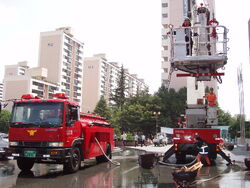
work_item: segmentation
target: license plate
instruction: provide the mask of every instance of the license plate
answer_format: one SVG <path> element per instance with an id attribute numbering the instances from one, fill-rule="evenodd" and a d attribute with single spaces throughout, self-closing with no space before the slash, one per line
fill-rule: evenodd
<path id="1" fill-rule="evenodd" d="M 24 157 L 32 158 L 36 157 L 36 151 L 24 151 Z"/>

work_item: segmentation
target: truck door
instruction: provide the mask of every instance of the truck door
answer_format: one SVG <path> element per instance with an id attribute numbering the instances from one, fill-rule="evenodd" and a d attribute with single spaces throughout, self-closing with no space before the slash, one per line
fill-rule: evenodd
<path id="1" fill-rule="evenodd" d="M 74 140 L 78 138 L 80 138 L 80 128 L 79 117 L 80 119 L 79 107 L 68 104 L 66 108 L 66 134 L 67 140 L 66 142 L 67 146 L 71 146 L 72 145 Z"/>

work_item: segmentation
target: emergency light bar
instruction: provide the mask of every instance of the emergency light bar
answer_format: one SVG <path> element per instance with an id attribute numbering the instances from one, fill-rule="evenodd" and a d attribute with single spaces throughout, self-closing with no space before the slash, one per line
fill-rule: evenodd
<path id="1" fill-rule="evenodd" d="M 22 95 L 21 99 L 35 99 L 35 97 L 31 94 L 26 94 Z"/>
<path id="2" fill-rule="evenodd" d="M 55 93 L 54 96 L 55 98 L 62 99 L 69 99 L 69 97 L 64 93 Z"/>
<path id="3" fill-rule="evenodd" d="M 33 96 L 32 94 L 25 94 L 23 95 L 22 95 L 21 99 L 27 99 L 25 100 L 32 99 L 41 99 L 41 98 L 37 96 Z"/>

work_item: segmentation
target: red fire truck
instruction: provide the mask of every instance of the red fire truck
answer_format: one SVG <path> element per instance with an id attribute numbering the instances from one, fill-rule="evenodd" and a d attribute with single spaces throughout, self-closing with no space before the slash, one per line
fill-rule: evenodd
<path id="1" fill-rule="evenodd" d="M 181 122 L 181 118 L 180 118 L 178 128 L 174 129 L 173 134 L 173 141 L 174 145 L 165 153 L 164 160 L 165 161 L 173 154 L 175 154 L 177 161 L 181 162 L 185 161 L 186 155 L 197 155 L 203 144 L 209 149 L 208 156 L 210 160 L 214 161 L 219 153 L 231 165 L 231 159 L 220 149 L 219 145 L 222 140 L 220 137 L 220 129 L 213 129 L 212 126 L 218 125 L 217 109 L 219 109 L 215 106 L 204 105 L 203 98 L 205 95 L 205 82 L 210 81 L 211 86 L 217 87 L 214 81 L 217 80 L 218 84 L 222 82 L 221 77 L 225 73 L 217 72 L 221 69 L 224 70 L 224 66 L 227 62 L 227 40 L 228 42 L 227 33 L 228 31 L 226 27 L 220 25 L 212 15 L 208 7 L 202 4 L 198 5 L 195 1 L 188 1 L 188 13 L 181 27 L 176 28 L 172 25 L 169 26 L 170 49 L 170 61 L 171 67 L 167 87 L 169 87 L 171 75 L 173 71 L 178 70 L 183 72 L 176 74 L 179 77 L 189 77 L 187 80 L 187 104 L 185 112 L 185 127 Z"/>
<path id="2" fill-rule="evenodd" d="M 198 148 L 200 148 L 204 141 L 208 146 L 209 148 L 209 152 L 208 156 L 211 161 L 213 161 L 217 158 L 217 154 L 221 152 L 219 144 L 221 143 L 220 133 L 220 129 L 202 128 L 188 128 L 184 129 L 174 129 L 174 136 L 173 140 L 174 144 L 173 147 L 177 161 L 181 163 L 186 161 L 186 155 L 194 155 L 194 156 L 198 154 L 199 150 Z"/>
<path id="3" fill-rule="evenodd" d="M 6 150 L 7 155 L 15 158 L 18 166 L 22 170 L 29 170 L 33 167 L 34 163 L 44 163 L 63 164 L 65 172 L 74 173 L 81 167 L 81 162 L 85 159 L 96 157 L 97 162 L 104 162 L 108 160 L 104 154 L 110 158 L 114 147 L 113 134 L 114 136 L 113 129 L 106 119 L 100 116 L 86 113 L 80 113 L 79 103 L 68 100 L 68 97 L 63 93 L 56 93 L 54 99 L 44 99 L 27 94 L 23 95 L 20 100 L 15 100 L 13 105 L 12 116 L 9 132 L 9 146 Z"/>

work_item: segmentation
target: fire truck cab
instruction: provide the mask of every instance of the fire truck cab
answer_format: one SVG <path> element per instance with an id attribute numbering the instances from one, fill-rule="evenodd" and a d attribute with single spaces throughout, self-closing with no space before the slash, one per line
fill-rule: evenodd
<path id="1" fill-rule="evenodd" d="M 34 163 L 48 163 L 63 164 L 65 172 L 75 172 L 80 168 L 81 162 L 85 159 L 96 157 L 97 162 L 108 161 L 104 154 L 105 154 L 110 158 L 114 147 L 113 136 L 113 129 L 106 119 L 100 116 L 91 114 L 80 113 L 79 103 L 68 100 L 68 97 L 62 93 L 56 93 L 54 99 L 42 99 L 38 97 L 34 97 L 29 94 L 23 95 L 20 100 L 14 101 L 12 113 L 12 118 L 10 123 L 9 136 L 9 146 L 6 150 L 7 155 L 15 158 L 18 166 L 22 170 L 30 170 L 33 166 Z"/>

